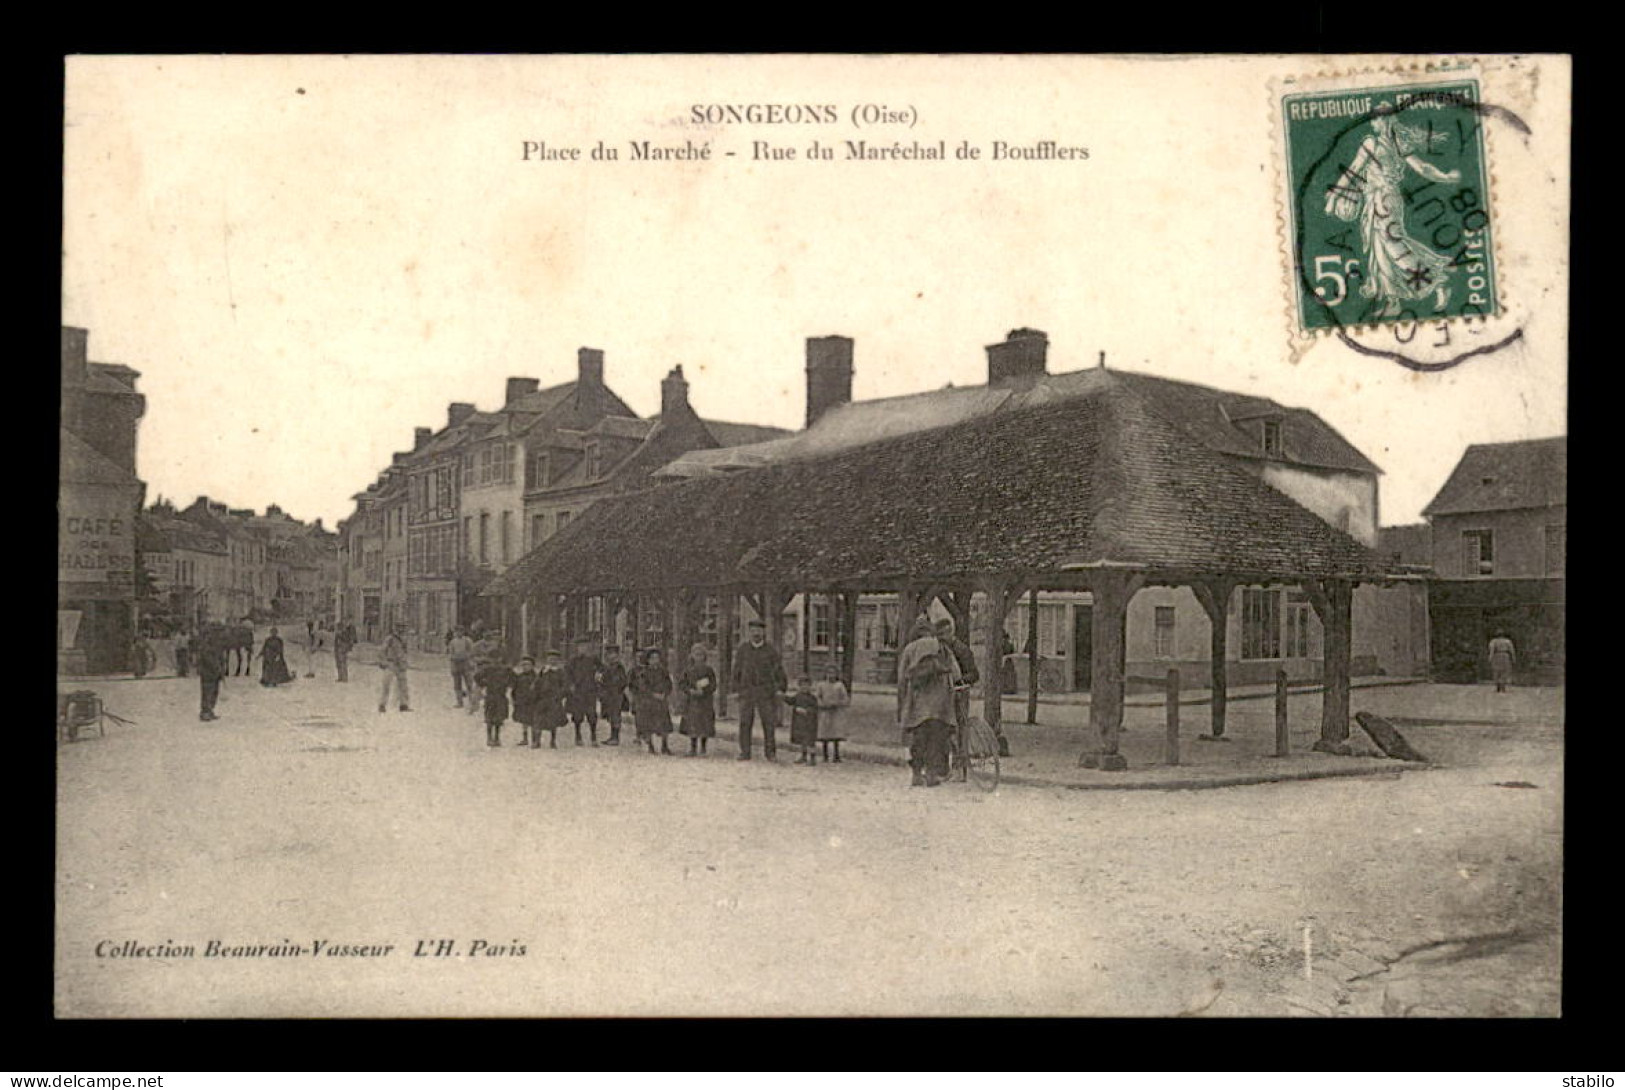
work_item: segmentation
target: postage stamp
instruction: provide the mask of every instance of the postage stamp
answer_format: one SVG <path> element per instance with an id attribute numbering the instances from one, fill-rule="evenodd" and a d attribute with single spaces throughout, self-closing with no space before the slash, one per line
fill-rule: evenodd
<path id="1" fill-rule="evenodd" d="M 1522 125 L 1516 115 L 1488 101 L 1477 69 L 1465 67 L 1455 71 L 1357 73 L 1341 77 L 1272 84 L 1280 161 L 1278 176 L 1293 337 L 1298 354 L 1327 334 L 1425 371 L 1455 365 L 1468 355 L 1508 343 L 1518 330 L 1505 328 L 1505 301 L 1499 276 L 1489 128 L 1497 124 Z"/>

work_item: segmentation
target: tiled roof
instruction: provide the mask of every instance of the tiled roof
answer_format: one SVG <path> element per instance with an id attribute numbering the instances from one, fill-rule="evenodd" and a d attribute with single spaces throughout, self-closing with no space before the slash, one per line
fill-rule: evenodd
<path id="1" fill-rule="evenodd" d="M 775 582 L 804 586 L 911 578 L 967 578 L 1023 572 L 1053 573 L 1104 562 L 1165 571 L 1258 577 L 1374 576 L 1387 570 L 1378 555 L 1189 436 L 1153 397 L 1131 383 L 1101 382 L 1089 393 L 860 446 L 825 457 L 674 484 L 601 500 L 496 580 L 486 593 L 510 594 L 545 588 L 579 592 Z"/>
<path id="2" fill-rule="evenodd" d="M 706 428 L 715 439 L 720 447 L 725 448 L 757 443 L 786 437 L 793 434 L 790 430 L 771 426 L 708 420 L 703 420 Z"/>
<path id="3" fill-rule="evenodd" d="M 656 425 L 656 420 L 647 420 L 631 417 L 605 416 L 585 432 L 586 435 L 605 435 L 640 440 L 646 438 Z"/>
<path id="4" fill-rule="evenodd" d="M 1281 419 L 1282 452 L 1279 461 L 1372 474 L 1381 471 L 1315 413 L 1282 405 L 1267 398 L 1242 395 L 1196 384 L 1131 372 L 1095 368 L 1040 377 L 1027 386 L 955 387 L 902 396 L 847 403 L 828 410 L 812 428 L 781 440 L 743 446 L 731 455 L 702 450 L 685 455 L 660 471 L 662 477 L 700 476 L 714 469 L 823 456 L 881 440 L 947 426 L 996 413 L 1010 412 L 1069 398 L 1085 396 L 1107 384 L 1128 384 L 1150 399 L 1194 441 L 1228 455 L 1264 460 L 1260 416 Z"/>
<path id="5" fill-rule="evenodd" d="M 1444 486 L 1422 512 L 1426 516 L 1458 514 L 1566 505 L 1566 436 L 1541 439 L 1469 446 Z"/>

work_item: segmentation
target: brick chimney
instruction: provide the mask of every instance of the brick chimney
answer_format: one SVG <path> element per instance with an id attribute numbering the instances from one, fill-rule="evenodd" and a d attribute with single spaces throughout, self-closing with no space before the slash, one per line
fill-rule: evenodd
<path id="1" fill-rule="evenodd" d="M 510 377 L 506 382 L 504 406 L 511 405 L 528 394 L 536 392 L 539 387 L 539 380 L 534 378 Z"/>
<path id="2" fill-rule="evenodd" d="M 1029 328 L 1019 328 L 1009 332 L 1005 341 L 986 347 L 988 359 L 988 386 L 1040 376 L 1046 373 L 1048 339 L 1044 332 Z"/>
<path id="3" fill-rule="evenodd" d="M 578 350 L 578 383 L 585 387 L 602 388 L 604 384 L 604 350 L 581 346 Z"/>
<path id="4" fill-rule="evenodd" d="M 448 404 L 448 427 L 455 427 L 467 419 L 475 413 L 476 409 L 475 404 L 458 402 Z"/>
<path id="5" fill-rule="evenodd" d="M 836 335 L 811 337 L 806 340 L 806 426 L 810 428 L 828 410 L 850 402 L 852 397 L 853 361 L 854 342 L 852 338 Z"/>
<path id="6" fill-rule="evenodd" d="M 662 419 L 670 420 L 675 415 L 692 413 L 688 398 L 688 384 L 683 374 L 682 365 L 678 363 L 662 381 L 661 385 Z"/>
<path id="7" fill-rule="evenodd" d="M 433 434 L 433 430 L 428 427 L 416 427 L 414 430 L 414 437 L 413 452 L 421 450 L 430 440 Z"/>

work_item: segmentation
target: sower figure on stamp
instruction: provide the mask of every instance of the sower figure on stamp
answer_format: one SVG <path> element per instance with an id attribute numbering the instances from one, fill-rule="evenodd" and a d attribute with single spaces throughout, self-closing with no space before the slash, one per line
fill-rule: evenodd
<path id="1" fill-rule="evenodd" d="M 565 671 L 569 686 L 569 714 L 574 727 L 576 745 L 582 745 L 581 727 L 584 720 L 588 725 L 592 747 L 598 745 L 596 730 L 599 676 L 603 665 L 591 651 L 591 642 L 584 638 L 575 641 L 575 651 L 566 665 Z"/>
<path id="2" fill-rule="evenodd" d="M 764 741 L 764 754 L 768 760 L 776 760 L 776 729 L 779 718 L 778 708 L 780 696 L 787 688 L 787 680 L 778 651 L 766 643 L 765 623 L 758 618 L 749 623 L 749 639 L 736 650 L 731 680 L 733 688 L 739 695 L 739 760 L 752 759 L 752 736 L 754 720 L 760 716 Z"/>
<path id="3" fill-rule="evenodd" d="M 954 688 L 960 681 L 958 665 L 950 651 L 939 642 L 930 621 L 922 616 L 915 622 L 911 641 L 900 653 L 898 673 L 898 722 L 910 742 L 910 762 L 912 770 L 912 786 L 936 787 L 948 774 L 948 741 L 955 715 Z"/>
<path id="4" fill-rule="evenodd" d="M 599 673 L 597 697 L 600 713 L 608 725 L 610 733 L 604 745 L 619 746 L 623 716 L 628 702 L 626 691 L 630 678 L 627 669 L 621 659 L 618 646 L 611 645 L 604 648 L 604 663 Z"/>

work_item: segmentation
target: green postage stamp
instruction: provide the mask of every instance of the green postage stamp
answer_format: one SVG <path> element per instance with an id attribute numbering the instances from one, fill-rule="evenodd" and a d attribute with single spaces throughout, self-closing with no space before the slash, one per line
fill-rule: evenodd
<path id="1" fill-rule="evenodd" d="M 1499 313 L 1485 128 L 1486 119 L 1478 79 L 1436 78 L 1423 81 L 1280 93 L 1278 122 L 1284 141 L 1285 226 L 1294 282 L 1296 334 L 1310 335 L 1380 326 L 1409 327 L 1458 319 L 1490 319 Z"/>

